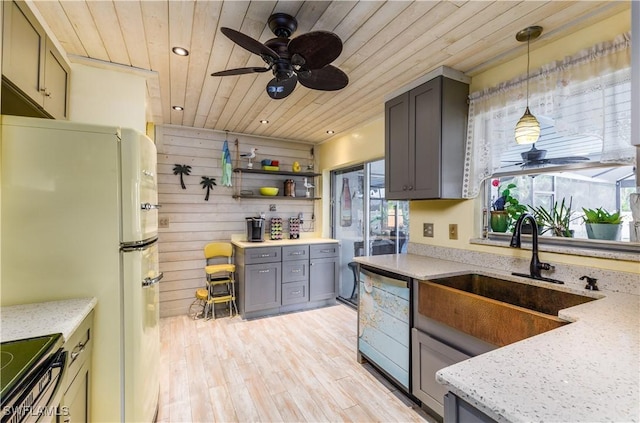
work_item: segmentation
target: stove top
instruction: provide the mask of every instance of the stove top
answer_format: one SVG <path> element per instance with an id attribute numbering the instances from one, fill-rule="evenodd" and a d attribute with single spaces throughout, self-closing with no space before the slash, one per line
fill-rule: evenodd
<path id="1" fill-rule="evenodd" d="M 6 398 L 20 380 L 21 380 L 32 370 L 43 356 L 45 356 L 62 337 L 61 333 L 51 335 L 19 340 L 0 343 L 0 398 Z"/>

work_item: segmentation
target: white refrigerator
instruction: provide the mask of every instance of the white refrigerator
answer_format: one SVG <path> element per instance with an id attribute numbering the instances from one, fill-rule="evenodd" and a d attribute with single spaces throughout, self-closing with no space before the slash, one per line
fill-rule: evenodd
<path id="1" fill-rule="evenodd" d="M 94 321 L 92 365 L 90 375 L 91 422 L 152 422 L 157 411 L 159 388 L 159 334 L 158 283 L 162 276 L 158 266 L 156 147 L 149 138 L 135 130 L 32 118 L 1 116 L 1 123 L 1 268 L 1 305 L 10 305 L 82 297 L 97 297 Z"/>

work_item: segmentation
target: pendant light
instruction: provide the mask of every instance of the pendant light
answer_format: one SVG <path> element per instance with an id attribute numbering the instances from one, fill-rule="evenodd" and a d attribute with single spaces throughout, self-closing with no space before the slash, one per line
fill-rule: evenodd
<path id="1" fill-rule="evenodd" d="M 540 26 L 531 26 L 519 31 L 516 35 L 516 39 L 520 42 L 527 41 L 527 96 L 526 98 L 527 104 L 525 112 L 516 125 L 515 130 L 515 139 L 518 144 L 530 144 L 534 143 L 539 139 L 540 133 L 540 125 L 537 119 L 530 112 L 528 103 L 529 95 L 529 78 L 530 56 L 530 41 L 536 39 L 541 35 L 543 28 Z"/>

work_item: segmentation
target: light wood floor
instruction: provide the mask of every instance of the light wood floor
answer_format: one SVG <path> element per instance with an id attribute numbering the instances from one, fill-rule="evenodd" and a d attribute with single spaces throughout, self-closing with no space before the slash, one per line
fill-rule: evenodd
<path id="1" fill-rule="evenodd" d="M 194 321 L 185 316 L 161 318 L 161 386 L 158 422 L 329 422 L 351 421 L 366 422 L 432 422 L 428 416 L 377 374 L 369 365 L 362 365 L 356 362 L 357 318 L 356 311 L 343 304 L 324 308 L 248 321 L 244 321 L 238 317 Z"/>

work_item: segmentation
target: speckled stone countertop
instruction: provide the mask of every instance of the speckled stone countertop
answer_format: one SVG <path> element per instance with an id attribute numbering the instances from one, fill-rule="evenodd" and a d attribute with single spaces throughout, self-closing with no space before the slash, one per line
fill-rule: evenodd
<path id="1" fill-rule="evenodd" d="M 560 311 L 559 317 L 573 323 L 475 357 L 443 369 L 436 373 L 436 379 L 451 391 L 495 420 L 501 422 L 591 422 L 595 421 L 634 422 L 640 421 L 640 296 L 606 291 L 593 292 L 515 277 L 506 272 L 478 266 L 410 254 L 406 255 L 390 255 L 353 258 L 357 262 L 420 279 L 448 276 L 472 271 L 501 278 L 601 298 L 594 301 Z"/>
<path id="2" fill-rule="evenodd" d="M 62 333 L 65 342 L 79 326 L 87 315 L 93 310 L 97 302 L 96 298 L 81 298 L 65 300 L 0 307 L 0 322 L 1 342 L 9 341 L 53 334 Z"/>
<path id="3" fill-rule="evenodd" d="M 240 248 L 253 248 L 262 247 L 285 246 L 313 244 L 334 243 L 338 243 L 339 241 L 335 239 L 325 238 L 301 238 L 299 239 L 266 240 L 262 242 L 249 242 L 242 240 L 231 240 L 232 244 Z"/>

